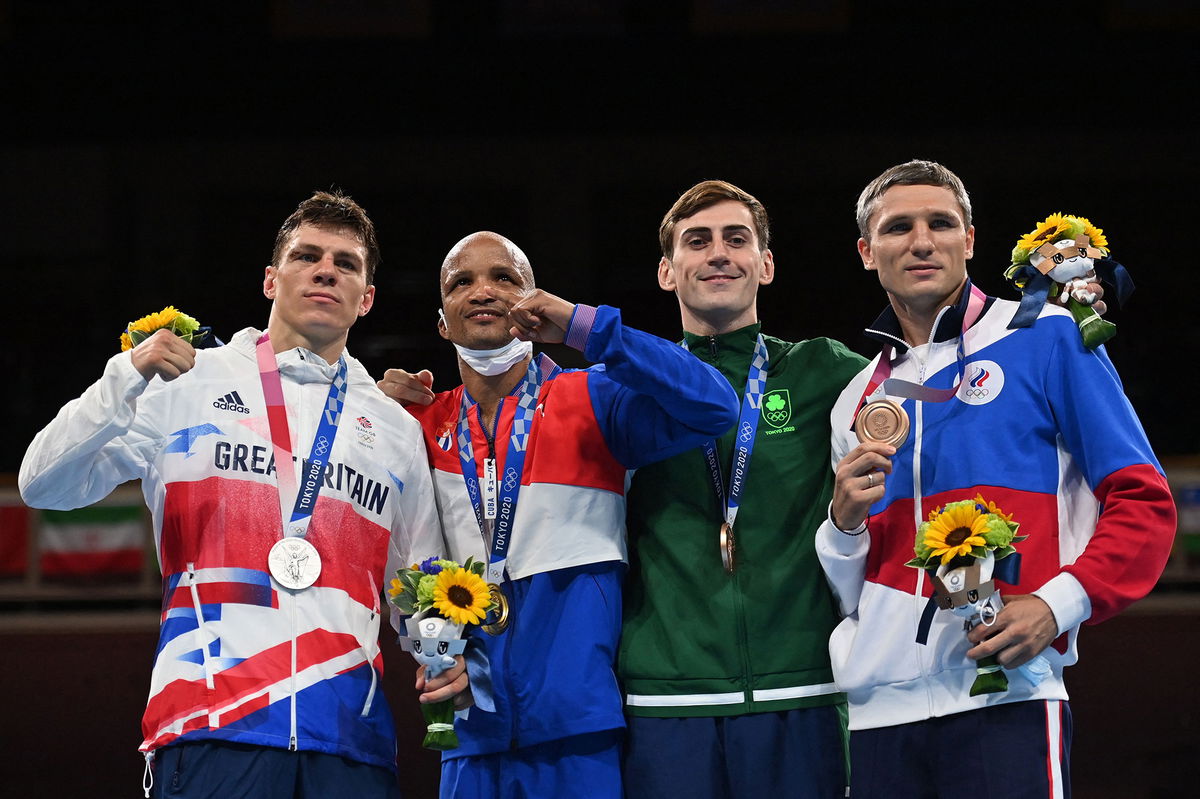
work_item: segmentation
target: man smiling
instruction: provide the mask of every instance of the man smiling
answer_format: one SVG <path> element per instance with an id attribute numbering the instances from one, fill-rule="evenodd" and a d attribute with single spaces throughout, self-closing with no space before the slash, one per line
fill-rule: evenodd
<path id="1" fill-rule="evenodd" d="M 842 799 L 846 782 L 843 741 L 844 698 L 833 685 L 826 644 L 837 615 L 813 548 L 813 535 L 825 515 L 832 485 L 828 469 L 828 412 L 844 384 L 865 361 L 829 338 L 790 342 L 764 335 L 757 314 L 757 292 L 775 278 L 767 213 L 757 198 L 725 181 L 703 181 L 680 196 L 661 221 L 658 283 L 678 299 L 685 346 L 699 360 L 714 366 L 743 398 L 740 419 L 702 447 L 637 471 L 630 487 L 628 523 L 631 554 L 620 662 L 629 726 L 625 784 L 630 799 L 683 795 L 698 799 L 785 795 Z"/>

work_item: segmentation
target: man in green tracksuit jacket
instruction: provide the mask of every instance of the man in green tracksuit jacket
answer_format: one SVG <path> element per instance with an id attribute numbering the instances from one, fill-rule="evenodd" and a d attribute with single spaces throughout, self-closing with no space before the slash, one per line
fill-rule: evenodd
<path id="1" fill-rule="evenodd" d="M 723 181 L 704 181 L 680 196 L 660 226 L 659 286 L 678 295 L 687 348 L 720 370 L 743 397 L 740 422 L 709 449 L 694 450 L 637 471 L 627 498 L 630 561 L 619 663 L 630 727 L 624 778 L 629 798 L 686 795 L 691 799 L 760 795 L 769 796 L 842 797 L 845 791 L 843 697 L 834 688 L 826 643 L 839 617 L 815 553 L 814 533 L 826 516 L 832 490 L 828 419 L 834 400 L 866 361 L 836 341 L 821 339 L 792 343 L 761 335 L 755 307 L 758 287 L 772 282 L 774 271 L 766 212 L 756 198 Z"/>

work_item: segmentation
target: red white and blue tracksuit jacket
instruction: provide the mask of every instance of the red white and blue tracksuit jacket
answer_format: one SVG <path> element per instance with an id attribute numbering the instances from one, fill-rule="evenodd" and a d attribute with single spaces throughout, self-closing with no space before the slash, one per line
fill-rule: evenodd
<path id="1" fill-rule="evenodd" d="M 586 370 L 555 370 L 540 388 L 510 541 L 505 586 L 514 620 L 505 632 L 495 638 L 480 632 L 475 638 L 489 665 L 485 672 L 470 671 L 478 705 L 456 724 L 461 747 L 443 754 L 445 758 L 500 752 L 580 734 L 624 727 L 622 700 L 613 668 L 621 621 L 621 583 L 626 559 L 625 496 L 627 471 L 694 448 L 729 429 L 737 419 L 737 397 L 721 374 L 673 343 L 622 325 L 618 309 L 577 305 L 565 341 L 598 365 Z M 454 437 L 465 387 L 439 394 L 429 407 L 412 409 L 424 429 L 443 524 L 453 560 L 487 560 L 487 550 L 465 487 Z M 501 475 L 521 385 L 500 404 L 494 436 L 497 471 Z M 468 409 L 471 439 L 480 476 L 489 446 L 476 404 Z"/>
<path id="2" fill-rule="evenodd" d="M 221 348 L 198 350 L 194 368 L 173 381 L 146 380 L 133 368 L 129 351 L 111 358 L 101 379 L 64 407 L 32 443 L 21 466 L 20 487 L 25 502 L 36 507 L 66 509 L 94 503 L 125 481 L 139 479 L 151 514 L 163 582 L 161 628 L 143 726 L 145 752 L 178 741 L 213 740 L 329 753 L 392 769 L 395 764 L 395 736 L 390 712 L 378 686 L 383 666 L 378 644 L 381 591 L 397 567 L 440 551 L 442 543 L 419 425 L 397 404 L 381 393 L 360 363 L 349 356 L 346 401 L 308 536 L 324 564 L 315 585 L 298 593 L 281 589 L 270 579 L 267 552 L 283 536 L 272 443 L 255 355 L 256 330 L 246 329 Z M 295 456 L 307 457 L 336 367 L 304 349 L 277 353 Z"/>
<path id="3" fill-rule="evenodd" d="M 1075 645 L 1080 623 L 1103 621 L 1147 593 L 1161 574 L 1174 537 L 1175 509 L 1166 481 L 1106 351 L 1085 349 L 1073 318 L 1064 310 L 1048 304 L 1032 327 L 1007 329 L 1018 303 L 989 297 L 984 313 L 965 335 L 965 368 L 958 394 L 941 404 L 899 398 L 911 419 L 911 433 L 893 458 L 883 498 L 871 508 L 866 532 L 852 537 L 825 521 L 816 540 L 822 565 L 846 617 L 831 635 L 830 648 L 836 682 L 849 698 L 851 730 L 896 725 L 1001 703 L 1034 699 L 1067 699 L 1061 670 L 1077 660 Z M 996 583 L 1001 595 L 1034 594 L 1049 604 L 1061 634 L 1045 652 L 1053 672 L 1039 685 L 1012 671 L 1007 692 L 968 696 L 976 672 L 960 616 L 936 611 L 925 646 L 916 642 L 918 625 L 932 587 L 924 571 L 903 565 L 912 557 L 917 527 L 934 508 L 979 494 L 1013 517 L 1027 539 L 1014 545 L 1021 555 L 1019 584 Z M 937 388 L 953 387 L 957 374 L 956 350 L 970 284 L 958 304 L 943 315 L 930 343 L 909 349 L 902 339 L 894 313 L 888 308 L 867 333 L 896 347 L 891 376 Z M 845 388 L 831 414 L 834 465 L 858 443 L 850 426 L 878 357 Z"/>

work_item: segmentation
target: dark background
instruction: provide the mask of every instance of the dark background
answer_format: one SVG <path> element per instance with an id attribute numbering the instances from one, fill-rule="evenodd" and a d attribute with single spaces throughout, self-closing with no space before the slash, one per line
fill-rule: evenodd
<path id="1" fill-rule="evenodd" d="M 515 0 L 470 3 L 447 0 L 162 3 L 146 8 L 115 3 L 0 0 L 0 131 L 0 247 L 9 284 L 0 370 L 9 380 L 0 408 L 0 473 L 15 471 L 30 435 L 99 374 L 126 322 L 173 303 L 226 337 L 268 318 L 260 283 L 278 224 L 314 189 L 339 185 L 365 205 L 379 227 L 383 253 L 376 309 L 353 330 L 349 348 L 371 368 L 433 366 L 442 387 L 455 378 L 450 349 L 434 335 L 437 266 L 452 243 L 476 229 L 496 229 L 524 247 L 544 288 L 573 300 L 619 305 L 630 322 L 667 337 L 679 335 L 677 305 L 655 284 L 657 222 L 679 193 L 702 178 L 727 178 L 761 198 L 772 216 L 778 279 L 761 294 L 760 314 L 770 332 L 783 337 L 833 336 L 871 354 L 859 332 L 885 303 L 876 278 L 860 269 L 852 207 L 862 186 L 888 166 L 916 156 L 942 161 L 961 175 L 972 195 L 978 235 L 972 275 L 986 291 L 1015 297 L 1000 277 L 1017 238 L 1052 211 L 1083 214 L 1100 226 L 1140 287 L 1129 307 L 1110 312 L 1122 332 L 1108 347 L 1160 455 L 1200 452 L 1200 426 L 1188 423 L 1179 386 L 1191 371 L 1178 357 L 1197 350 L 1191 265 L 1200 161 L 1195 157 L 1198 13 L 1186 2 L 1104 2 L 1004 14 L 991 4 L 679 0 L 577 4 Z"/>
<path id="2" fill-rule="evenodd" d="M 573 3 L 544 0 L 259 0 L 148 4 L 0 0 L 0 261 L 7 284 L 0 352 L 0 474 L 11 478 L 33 433 L 100 374 L 126 322 L 173 303 L 227 338 L 245 325 L 264 326 L 270 308 L 260 286 L 278 224 L 314 189 L 341 186 L 365 206 L 378 224 L 383 252 L 375 310 L 352 331 L 349 349 L 377 374 L 388 366 L 432 367 L 443 389 L 457 382 L 450 350 L 434 333 L 437 267 L 453 242 L 479 228 L 507 234 L 530 255 L 540 286 L 573 300 L 618 305 L 629 322 L 667 337 L 679 334 L 677 303 L 655 285 L 658 221 L 680 192 L 703 178 L 726 178 L 759 197 L 771 213 L 778 276 L 758 304 L 768 332 L 788 339 L 828 335 L 873 355 L 859 332 L 885 304 L 884 294 L 857 258 L 853 206 L 861 187 L 888 166 L 917 156 L 941 161 L 961 175 L 972 195 L 977 233 L 972 276 L 987 292 L 1014 297 L 1001 278 L 1015 240 L 1054 210 L 1090 217 L 1140 286 L 1129 306 L 1109 312 L 1121 332 L 1107 347 L 1160 456 L 1176 459 L 1200 455 L 1192 363 L 1200 343 L 1194 312 L 1199 12 L 1186 0 L 1111 0 L 1031 6 L 970 2 L 679 0 Z M 7 633 L 0 659 L 3 753 L 11 787 L 132 797 L 137 790 L 137 728 L 153 644 L 153 619 L 129 634 L 51 618 L 33 632 Z M 1197 699 L 1185 662 L 1194 662 L 1197 607 L 1186 597 L 1141 617 L 1133 613 L 1088 632 L 1072 681 L 1076 712 L 1076 796 L 1188 796 L 1196 781 Z M 407 753 L 415 749 L 407 662 L 389 646 L 389 682 Z M 432 790 L 435 762 L 427 752 L 414 772 L 419 797 Z"/>

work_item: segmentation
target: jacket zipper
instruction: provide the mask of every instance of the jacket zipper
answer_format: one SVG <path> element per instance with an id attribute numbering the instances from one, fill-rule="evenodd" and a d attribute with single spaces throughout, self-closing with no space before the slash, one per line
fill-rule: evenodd
<path id="1" fill-rule="evenodd" d="M 298 661 L 297 650 L 297 613 L 298 595 L 286 589 L 282 592 L 288 596 L 290 620 L 290 666 L 291 670 L 290 683 L 290 722 L 289 751 L 298 751 L 297 665 Z M 302 412 L 297 414 L 297 418 L 306 418 L 302 413 L 308 409 L 304 405 L 304 391 L 298 391 L 296 405 L 300 407 Z M 282 517 L 281 522 L 286 525 L 287 519 Z M 299 357 L 304 360 L 302 351 Z M 287 535 L 285 526 L 283 535 Z"/>
<path id="2" fill-rule="evenodd" d="M 913 492 L 914 536 L 922 521 L 923 492 L 921 482 L 921 465 L 923 430 L 923 404 L 921 400 L 914 399 L 914 405 L 916 418 L 912 468 L 913 474 Z M 929 361 L 933 354 L 934 339 L 943 317 L 950 309 L 948 305 L 939 312 L 930 331 L 924 359 L 910 349 L 909 351 L 919 364 L 917 383 L 924 386 Z M 914 598 L 914 604 L 918 620 L 924 608 L 922 597 L 925 574 L 924 570 L 918 570 Z M 919 645 L 916 649 L 916 657 L 920 673 L 923 678 L 929 676 L 928 667 Z M 928 680 L 923 679 L 929 713 L 933 714 L 934 703 L 932 689 Z"/>
<path id="3" fill-rule="evenodd" d="M 742 596 L 739 573 L 735 570 L 732 575 L 734 582 L 734 615 L 737 631 L 742 672 L 740 682 L 745 704 L 749 710 L 753 708 L 753 675 L 750 660 L 748 635 L 744 602 Z M 717 335 L 707 336 L 709 352 L 713 360 L 713 367 L 720 369 L 716 362 L 720 351 Z M 727 458 L 722 454 L 717 455 L 722 462 L 732 462 L 732 451 Z M 724 508 L 718 508 L 724 522 Z"/>
<path id="4" fill-rule="evenodd" d="M 296 624 L 296 613 L 297 597 L 289 593 L 291 632 L 291 643 L 290 647 L 291 657 L 290 700 L 290 732 L 289 751 L 296 751 L 298 747 L 297 700 L 297 647 Z"/>
<path id="5" fill-rule="evenodd" d="M 732 576 L 735 582 L 734 600 L 735 608 L 735 617 L 738 629 L 739 648 L 742 664 L 742 692 L 749 712 L 753 712 L 753 690 L 752 686 L 753 678 L 750 661 L 748 636 L 745 611 L 740 584 L 740 576 L 736 569 Z"/>
<path id="6" fill-rule="evenodd" d="M 487 428 L 482 413 L 482 407 L 477 404 L 477 410 L 480 427 L 484 434 L 488 450 L 488 458 L 495 461 L 495 440 L 500 418 L 502 413 L 505 398 L 503 396 L 496 407 L 491 429 Z M 505 680 L 504 689 L 510 710 L 510 734 L 509 747 L 512 751 L 519 747 L 517 720 L 517 709 Z M 510 654 L 513 643 L 513 627 L 511 623 L 505 633 L 509 637 L 504 646 L 504 665 L 503 674 L 510 674 L 511 663 Z M 490 561 L 491 541 L 485 540 L 485 562 Z M 499 693 L 499 681 L 493 678 L 493 690 Z"/>

